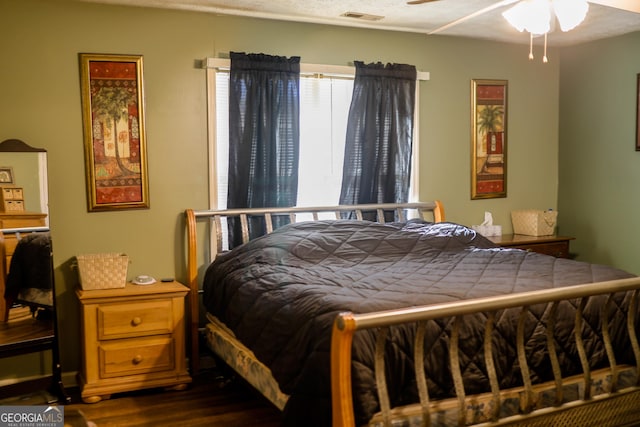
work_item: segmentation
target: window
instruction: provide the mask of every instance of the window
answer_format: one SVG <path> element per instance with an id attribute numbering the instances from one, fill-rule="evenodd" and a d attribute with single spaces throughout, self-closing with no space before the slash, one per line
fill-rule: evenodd
<path id="1" fill-rule="evenodd" d="M 353 87 L 353 76 L 349 77 L 345 71 L 345 67 L 328 66 L 313 64 L 301 64 L 300 93 L 300 146 L 298 206 L 322 206 L 338 204 L 341 186 L 346 128 Z M 210 127 L 210 134 L 215 135 L 214 154 L 211 158 L 210 167 L 212 187 L 210 204 L 212 208 L 226 209 L 228 161 L 228 112 L 229 82 L 228 61 L 208 58 L 206 63 L 210 93 L 209 100 L 215 126 Z M 418 140 L 415 136 L 412 155 L 413 159 L 410 200 L 416 200 L 417 164 Z M 418 80 L 429 80 L 429 73 L 418 72 Z M 414 128 L 417 137 L 417 119 Z M 416 117 L 418 109 L 416 105 Z"/>
<path id="2" fill-rule="evenodd" d="M 300 76 L 300 149 L 298 195 L 298 206 L 316 206 L 337 205 L 340 193 L 347 121 L 353 86 L 353 79 L 333 77 L 311 76 Z M 229 72 L 216 72 L 216 99 L 216 141 L 221 142 L 228 142 L 228 122 Z M 217 143 L 216 148 L 217 208 L 222 209 L 226 207 L 227 193 L 228 143 Z"/>
<path id="3" fill-rule="evenodd" d="M 307 206 L 337 205 L 340 194 L 348 113 L 352 95 L 353 85 L 353 79 L 302 77 L 300 83 L 301 136 L 298 205 Z"/>

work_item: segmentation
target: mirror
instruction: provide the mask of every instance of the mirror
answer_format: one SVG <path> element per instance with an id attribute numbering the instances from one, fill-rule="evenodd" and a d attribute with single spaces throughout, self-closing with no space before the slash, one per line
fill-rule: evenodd
<path id="1" fill-rule="evenodd" d="M 55 297 L 51 243 L 49 227 L 47 157 L 46 150 L 32 147 L 16 138 L 0 142 L 0 359 L 30 353 L 41 353 L 46 350 L 51 350 L 51 367 L 46 374 L 34 376 L 33 372 L 17 372 L 15 383 L 0 388 L 0 397 L 20 394 L 24 391 L 32 391 L 39 383 L 53 395 L 67 399 L 62 386 L 57 343 L 57 325 L 55 311 Z M 17 381 L 22 377 L 32 377 L 27 381 Z"/>
<path id="2" fill-rule="evenodd" d="M 45 213 L 45 224 L 48 224 L 48 202 L 47 179 L 47 155 L 46 151 L 37 149 L 28 148 L 37 151 L 4 151 L 10 147 L 14 149 L 27 146 L 14 143 L 7 146 L 7 141 L 0 143 L 0 186 L 7 188 L 20 188 L 23 190 L 22 195 L 24 202 L 24 212 Z M 8 212 L 11 210 L 5 209 L 0 205 L 0 212 Z M 14 209 L 19 209 L 19 204 L 14 204 Z M 19 141 L 17 140 L 7 140 L 10 141 Z"/>

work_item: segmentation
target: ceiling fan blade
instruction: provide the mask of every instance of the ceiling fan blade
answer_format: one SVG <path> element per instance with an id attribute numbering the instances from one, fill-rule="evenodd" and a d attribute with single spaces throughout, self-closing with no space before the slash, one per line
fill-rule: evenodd
<path id="1" fill-rule="evenodd" d="M 520 0 L 501 0 L 489 6 L 451 22 L 428 33 L 429 35 L 438 33 L 468 20 L 486 13 L 498 8 L 510 5 Z M 631 1 L 637 1 L 635 0 L 628 0 Z"/>
<path id="2" fill-rule="evenodd" d="M 431 3 L 429 2 L 439 1 L 437 0 L 414 0 L 412 1 L 408 1 L 407 4 L 410 5 L 417 5 L 425 3 Z"/>
<path id="3" fill-rule="evenodd" d="M 636 0 L 587 0 L 591 3 L 607 6 L 636 13 L 640 13 L 640 1 Z"/>

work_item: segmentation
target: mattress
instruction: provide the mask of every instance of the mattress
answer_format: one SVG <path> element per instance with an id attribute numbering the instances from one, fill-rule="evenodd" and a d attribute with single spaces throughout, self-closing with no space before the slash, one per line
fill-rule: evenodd
<path id="1" fill-rule="evenodd" d="M 332 323 L 338 312 L 363 313 L 610 280 L 633 276 L 619 269 L 558 258 L 520 250 L 500 248 L 467 227 L 451 223 L 432 223 L 416 220 L 404 223 L 382 224 L 364 221 L 328 220 L 291 224 L 221 255 L 208 267 L 203 283 L 205 307 L 224 324 L 272 373 L 281 391 L 290 396 L 285 407 L 285 425 L 330 425 L 330 339 Z M 391 329 L 386 347 L 387 381 L 392 407 L 418 402 L 411 345 L 416 325 L 402 325 Z M 352 370 L 354 406 L 358 425 L 367 422 L 379 408 L 373 371 L 375 346 L 374 331 L 362 331 L 354 337 Z M 429 323 L 425 337 L 425 366 L 430 396 L 444 399 L 454 395 L 454 386 L 448 364 L 448 343 L 451 331 L 451 318 Z M 461 365 L 467 394 L 489 392 L 483 352 L 484 314 L 466 317 L 460 332 Z M 496 368 L 503 389 L 522 385 L 514 342 L 519 311 L 505 310 L 496 314 L 495 339 Z M 550 380 L 553 376 L 546 350 L 545 326 L 548 306 L 530 306 L 525 331 L 527 353 L 531 355 L 530 367 L 532 382 L 539 383 Z M 577 302 L 562 302 L 555 327 L 563 376 L 581 372 L 576 346 L 561 340 L 571 334 Z M 589 299 L 585 311 L 585 340 L 592 369 L 601 368 L 607 364 L 602 338 L 595 327 L 604 298 Z M 625 320 L 622 310 L 615 310 L 612 317 L 614 343 L 630 360 L 621 359 L 619 363 L 631 363 L 630 345 L 621 326 Z M 628 295 L 618 295 L 613 306 L 623 308 L 628 304 Z"/>

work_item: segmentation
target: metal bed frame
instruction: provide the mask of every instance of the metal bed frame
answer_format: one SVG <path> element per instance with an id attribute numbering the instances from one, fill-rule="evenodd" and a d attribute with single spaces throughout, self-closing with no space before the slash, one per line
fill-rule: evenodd
<path id="1" fill-rule="evenodd" d="M 355 426 L 351 388 L 351 346 L 354 333 L 363 329 L 377 329 L 376 380 L 381 411 L 370 420 L 370 425 L 390 426 L 399 419 L 418 418 L 420 425 L 431 427 L 435 413 L 449 407 L 457 425 L 491 425 L 568 426 L 572 425 L 615 426 L 640 424 L 640 348 L 635 327 L 640 277 L 561 288 L 468 300 L 450 303 L 364 314 L 342 313 L 336 318 L 332 334 L 331 359 L 333 426 Z M 430 400 L 427 390 L 427 382 L 422 363 L 415 363 L 420 402 L 412 408 L 391 408 L 385 382 L 383 350 L 386 334 L 390 326 L 405 323 L 418 324 L 414 357 L 420 361 L 424 356 L 423 336 L 427 320 L 454 318 L 450 348 L 450 361 L 456 396 L 447 402 Z M 378 204 L 328 207 L 244 209 L 186 211 L 188 247 L 188 280 L 190 288 L 191 324 L 191 373 L 198 372 L 198 342 L 200 330 L 198 263 L 198 220 L 206 223 L 211 245 L 205 266 L 222 251 L 223 233 L 221 217 L 239 217 L 242 229 L 243 242 L 249 241 L 248 224 L 250 218 L 262 217 L 268 234 L 273 230 L 273 216 L 285 215 L 294 223 L 300 214 L 310 213 L 314 221 L 323 213 L 333 213 L 337 219 L 347 212 L 355 213 L 356 219 L 363 219 L 363 212 L 375 212 L 378 222 L 384 222 L 384 212 L 395 212 L 398 220 L 405 220 L 407 210 L 414 210 L 420 218 L 437 222 L 444 221 L 444 209 L 439 201 L 422 203 L 400 204 Z M 581 331 L 583 309 L 589 296 L 609 295 L 602 313 L 601 330 L 609 363 L 605 372 L 591 372 L 580 332 L 574 335 L 583 370 L 581 378 L 563 378 L 555 351 L 553 328 L 559 302 L 569 300 L 579 301 L 575 319 L 575 331 Z M 486 399 L 491 409 L 487 420 L 478 423 L 469 417 L 468 405 L 477 398 L 465 394 L 458 354 L 458 330 L 465 316 L 474 313 L 486 313 L 484 350 L 491 391 Z M 531 383 L 524 341 L 524 319 L 527 306 L 551 303 L 551 315 L 547 331 L 547 344 L 554 376 L 553 387 L 555 400 L 551 407 L 538 408 L 535 397 L 535 386 Z M 520 308 L 521 315 L 518 322 L 516 348 L 524 386 L 521 391 L 501 390 L 494 366 L 491 339 L 496 311 L 508 308 Z M 636 361 L 634 367 L 616 365 L 616 354 L 610 339 L 609 318 L 613 295 L 620 292 L 633 292 L 632 301 L 627 314 L 627 329 Z M 505 393 L 517 393 L 520 397 L 521 414 L 501 419 L 500 406 Z M 579 399 L 567 402 L 563 401 L 563 387 L 569 380 L 580 383 L 583 391 Z M 597 394 L 591 390 L 596 375 L 611 377 L 611 385 L 606 392 Z M 632 372 L 634 385 L 617 388 L 618 376 L 623 370 Z"/>

